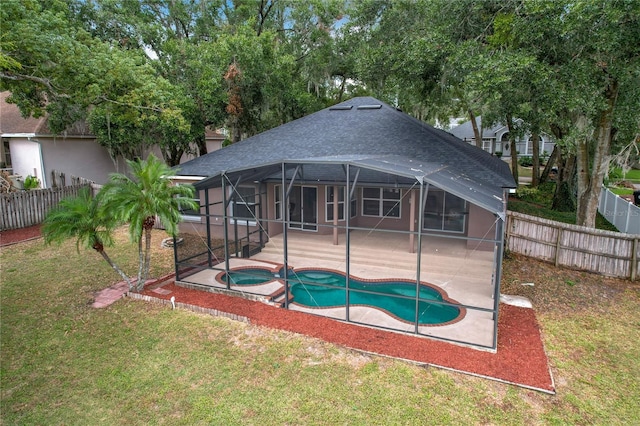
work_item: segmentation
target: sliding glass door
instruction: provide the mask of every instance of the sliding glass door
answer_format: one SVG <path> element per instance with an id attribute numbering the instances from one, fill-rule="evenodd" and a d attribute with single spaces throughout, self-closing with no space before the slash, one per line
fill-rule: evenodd
<path id="1" fill-rule="evenodd" d="M 317 188 L 308 186 L 294 186 L 289 197 L 289 227 L 295 229 L 311 230 L 313 231 L 317 230 Z"/>

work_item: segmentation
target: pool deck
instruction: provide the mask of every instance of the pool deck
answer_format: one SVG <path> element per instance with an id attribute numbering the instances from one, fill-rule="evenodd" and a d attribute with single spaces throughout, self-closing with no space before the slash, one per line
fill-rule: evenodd
<path id="1" fill-rule="evenodd" d="M 448 297 L 464 305 L 486 309 L 493 309 L 493 251 L 474 250 L 467 247 L 467 241 L 440 237 L 423 237 L 420 265 L 420 280 L 434 285 L 445 291 Z M 417 279 L 418 254 L 409 252 L 409 235 L 377 232 L 352 231 L 350 242 L 350 275 L 366 279 L 399 278 L 413 280 Z M 290 268 L 319 268 L 346 272 L 344 235 L 340 236 L 338 245 L 333 245 L 333 236 L 302 232 L 289 232 L 287 242 L 287 263 Z M 466 316 L 458 322 L 445 325 L 419 326 L 419 333 L 426 335 L 481 346 L 491 346 L 493 342 L 494 324 L 492 313 L 473 309 L 466 309 Z M 415 325 L 401 321 L 374 307 L 351 306 L 349 310 L 349 321 L 379 326 L 403 332 L 415 332 Z M 274 268 L 284 263 L 282 234 L 271 238 L 262 251 L 249 259 L 233 258 L 229 260 L 230 268 L 253 266 Z M 231 286 L 231 290 L 268 297 L 282 291 L 282 285 L 278 280 L 259 285 Z M 200 271 L 185 278 L 185 282 L 223 289 L 227 287 L 215 279 L 221 269 Z M 310 308 L 291 303 L 288 308 L 343 320 L 346 319 L 346 308 Z"/>

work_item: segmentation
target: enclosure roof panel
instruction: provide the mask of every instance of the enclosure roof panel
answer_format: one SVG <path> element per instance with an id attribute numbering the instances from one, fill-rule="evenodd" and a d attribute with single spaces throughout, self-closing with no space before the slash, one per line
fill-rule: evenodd
<path id="1" fill-rule="evenodd" d="M 502 204 L 486 200 L 502 199 L 504 188 L 516 188 L 508 166 L 504 161 L 445 132 L 437 129 L 371 97 L 359 97 L 274 128 L 217 151 L 204 155 L 181 165 L 178 174 L 190 176 L 206 176 L 235 175 L 237 179 L 258 181 L 278 178 L 282 164 L 303 164 L 307 179 L 312 180 L 311 172 L 318 174 L 315 180 L 324 181 L 328 172 L 326 166 L 348 164 L 368 170 L 368 176 L 375 184 L 375 176 L 389 180 L 389 175 L 395 175 L 404 180 L 433 183 L 446 190 L 450 189 L 458 195 L 493 211 L 502 211 Z M 199 183 L 198 187 L 217 186 L 215 179 L 207 179 Z"/>

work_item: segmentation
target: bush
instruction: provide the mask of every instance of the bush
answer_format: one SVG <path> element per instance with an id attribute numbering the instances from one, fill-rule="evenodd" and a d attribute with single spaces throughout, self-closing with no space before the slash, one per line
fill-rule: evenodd
<path id="1" fill-rule="evenodd" d="M 40 181 L 35 177 L 30 175 L 25 178 L 24 184 L 24 188 L 25 190 L 29 190 L 36 189 L 40 187 Z"/>
<path id="2" fill-rule="evenodd" d="M 529 202 L 538 203 L 541 201 L 542 195 L 537 188 L 533 188 L 526 186 L 522 186 L 517 189 L 516 194 L 516 198 L 525 201 Z"/>
<path id="3" fill-rule="evenodd" d="M 501 158 L 503 154 L 503 152 L 501 151 L 496 151 L 495 154 L 498 158 Z"/>
<path id="4" fill-rule="evenodd" d="M 532 157 L 527 156 L 523 156 L 518 159 L 518 164 L 521 166 L 525 167 L 529 167 L 533 166 L 533 161 Z"/>

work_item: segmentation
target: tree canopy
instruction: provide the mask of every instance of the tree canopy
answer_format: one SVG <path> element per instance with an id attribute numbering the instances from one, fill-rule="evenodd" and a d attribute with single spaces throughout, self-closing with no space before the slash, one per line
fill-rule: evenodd
<path id="1" fill-rule="evenodd" d="M 637 152 L 640 117 L 640 1 L 456 0 L 311 0 L 303 2 L 295 0 L 5 0 L 0 11 L 0 89 L 12 91 L 10 101 L 17 104 L 25 116 L 48 114 L 53 131 L 62 133 L 74 120 L 85 119 L 98 139 L 115 157 L 136 158 L 151 145 L 160 147 L 166 164 L 177 165 L 184 153 L 205 154 L 205 128 L 226 128 L 231 143 L 359 94 L 372 94 L 423 120 L 447 122 L 450 117 L 466 116 L 475 123 L 480 115 L 484 126 L 499 122 L 509 125 L 511 139 L 527 131 L 535 144 L 540 133 L 553 134 L 559 150 L 556 161 L 560 169 L 556 206 L 577 205 L 578 223 L 593 226 L 599 192 L 611 158 L 619 152 Z"/>

